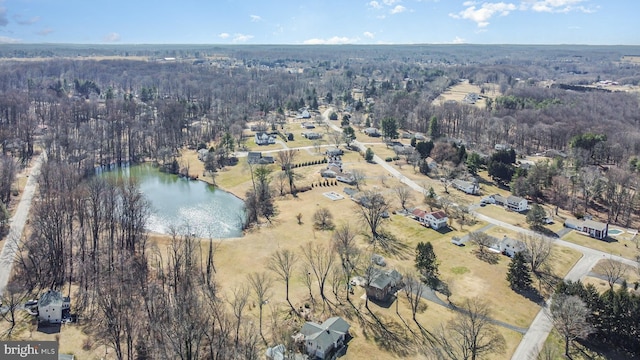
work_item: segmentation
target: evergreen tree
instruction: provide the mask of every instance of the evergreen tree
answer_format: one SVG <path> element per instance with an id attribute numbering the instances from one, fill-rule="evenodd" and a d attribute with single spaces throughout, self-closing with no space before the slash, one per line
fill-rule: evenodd
<path id="1" fill-rule="evenodd" d="M 432 244 L 429 242 L 420 242 L 416 248 L 416 253 L 415 264 L 416 268 L 420 273 L 425 283 L 433 289 L 436 289 L 439 282 L 438 277 L 439 275 L 437 258 L 434 252 Z"/>
<path id="2" fill-rule="evenodd" d="M 440 127 L 437 119 L 434 115 L 430 118 L 428 132 L 432 139 L 436 139 L 440 137 L 441 136 Z"/>
<path id="3" fill-rule="evenodd" d="M 530 269 L 528 268 L 526 259 L 524 253 L 519 252 L 514 255 L 508 269 L 507 278 L 509 282 L 512 289 L 517 291 L 520 290 L 525 290 L 530 287 L 532 282 Z"/>

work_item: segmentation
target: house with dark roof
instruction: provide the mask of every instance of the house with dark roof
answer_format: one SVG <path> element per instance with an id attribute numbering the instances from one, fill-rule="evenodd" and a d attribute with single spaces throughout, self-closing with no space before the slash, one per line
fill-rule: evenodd
<path id="1" fill-rule="evenodd" d="M 601 240 L 606 238 L 608 235 L 608 223 L 604 223 L 595 221 L 590 219 L 582 220 L 569 218 L 564 221 L 564 226 L 587 234 L 590 236 Z"/>
<path id="2" fill-rule="evenodd" d="M 271 164 L 275 162 L 275 160 L 273 156 L 263 156 L 261 152 L 255 152 L 249 151 L 247 157 L 247 162 L 250 164 Z"/>
<path id="3" fill-rule="evenodd" d="M 49 290 L 41 296 L 38 302 L 38 317 L 40 322 L 57 323 L 61 323 L 63 318 L 63 312 L 70 309 L 70 297 L 64 297 L 59 291 Z"/>
<path id="4" fill-rule="evenodd" d="M 370 299 L 381 301 L 385 301 L 398 290 L 404 286 L 403 281 L 403 277 L 396 269 L 385 270 L 375 267 L 371 267 L 369 275 L 369 281 L 365 286 L 366 296 Z"/>
<path id="5" fill-rule="evenodd" d="M 300 331 L 304 342 L 306 352 L 311 358 L 327 359 L 331 358 L 332 353 L 340 349 L 344 344 L 349 331 L 350 326 L 345 320 L 340 317 L 332 317 L 319 324 L 309 321 L 305 323 Z"/>
<path id="6" fill-rule="evenodd" d="M 431 212 L 426 214 L 426 221 L 429 223 L 430 227 L 436 230 L 447 226 L 448 221 L 448 217 L 444 211 L 438 210 L 440 211 Z"/>

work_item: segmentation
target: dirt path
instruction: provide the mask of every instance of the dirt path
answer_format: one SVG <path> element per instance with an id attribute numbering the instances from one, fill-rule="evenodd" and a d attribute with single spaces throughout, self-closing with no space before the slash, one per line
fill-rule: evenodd
<path id="1" fill-rule="evenodd" d="M 25 187 L 21 198 L 13 217 L 10 220 L 10 229 L 0 255 L 0 296 L 3 294 L 9 280 L 16 255 L 26 222 L 29 216 L 29 212 L 33 197 L 37 188 L 37 180 L 40 173 L 40 168 L 43 162 L 46 161 L 46 153 L 43 152 L 34 162 L 30 171 L 30 175 Z"/>

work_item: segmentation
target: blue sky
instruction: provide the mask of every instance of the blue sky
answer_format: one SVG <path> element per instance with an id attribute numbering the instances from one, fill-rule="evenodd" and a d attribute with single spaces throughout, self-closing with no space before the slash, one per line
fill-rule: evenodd
<path id="1" fill-rule="evenodd" d="M 640 0 L 496 0 L 476 1 L 454 0 L 174 0 L 0 0 L 0 43 L 84 43 L 155 44 L 160 43 L 183 44 L 406 44 L 425 43 L 434 44 L 457 43 L 490 44 L 571 44 L 640 45 L 640 27 L 637 18 L 640 13 Z"/>

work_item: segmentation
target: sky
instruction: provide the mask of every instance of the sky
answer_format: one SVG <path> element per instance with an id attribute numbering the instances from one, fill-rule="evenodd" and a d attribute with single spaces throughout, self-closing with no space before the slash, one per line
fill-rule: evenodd
<path id="1" fill-rule="evenodd" d="M 443 0 L 163 0 L 0 0 L 0 43 L 150 44 L 460 44 L 577 44 L 600 45 L 640 45 L 640 0 L 489 0 L 483 1 Z"/>

